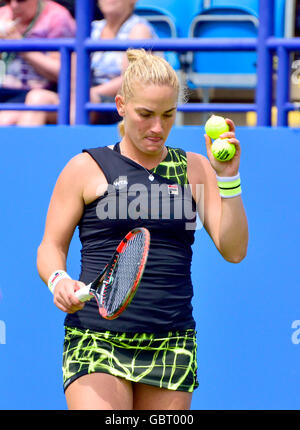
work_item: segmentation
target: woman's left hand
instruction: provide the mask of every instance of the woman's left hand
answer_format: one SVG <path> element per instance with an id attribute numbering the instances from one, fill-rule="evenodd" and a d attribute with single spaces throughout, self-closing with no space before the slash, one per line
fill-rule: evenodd
<path id="1" fill-rule="evenodd" d="M 229 126 L 229 131 L 222 134 L 219 138 L 228 138 L 229 142 L 235 145 L 236 149 L 235 155 L 231 160 L 222 162 L 217 160 L 213 155 L 211 149 L 212 141 L 210 137 L 205 134 L 205 140 L 208 158 L 213 168 L 218 176 L 228 177 L 237 175 L 239 171 L 240 158 L 241 152 L 240 144 L 239 140 L 235 137 L 235 126 L 233 121 L 226 118 L 226 121 Z"/>

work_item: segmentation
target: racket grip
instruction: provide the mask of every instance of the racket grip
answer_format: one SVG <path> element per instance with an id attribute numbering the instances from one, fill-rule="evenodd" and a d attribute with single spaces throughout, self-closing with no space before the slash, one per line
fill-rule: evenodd
<path id="1" fill-rule="evenodd" d="M 86 285 L 75 292 L 75 296 L 82 302 L 90 301 L 89 300 L 93 297 L 90 293 L 90 284 L 88 285 Z"/>

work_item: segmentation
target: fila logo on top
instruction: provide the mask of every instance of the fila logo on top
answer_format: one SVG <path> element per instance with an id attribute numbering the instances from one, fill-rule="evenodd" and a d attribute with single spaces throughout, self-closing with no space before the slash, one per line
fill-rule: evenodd
<path id="1" fill-rule="evenodd" d="M 173 195 L 178 195 L 178 185 L 176 184 L 169 184 L 167 188 L 168 188 L 168 194 Z"/>

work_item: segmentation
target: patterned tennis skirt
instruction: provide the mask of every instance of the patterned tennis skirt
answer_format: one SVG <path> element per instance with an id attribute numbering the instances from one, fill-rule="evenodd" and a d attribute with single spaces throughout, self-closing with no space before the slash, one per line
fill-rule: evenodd
<path id="1" fill-rule="evenodd" d="M 63 355 L 63 375 L 64 391 L 75 380 L 81 376 L 97 372 L 104 372 L 137 383 L 142 383 L 172 390 L 191 392 L 198 387 L 197 376 L 196 347 L 196 334 L 194 330 L 170 332 L 163 336 L 155 334 L 143 333 L 131 334 L 127 333 L 99 332 L 69 327 L 66 326 Z"/>

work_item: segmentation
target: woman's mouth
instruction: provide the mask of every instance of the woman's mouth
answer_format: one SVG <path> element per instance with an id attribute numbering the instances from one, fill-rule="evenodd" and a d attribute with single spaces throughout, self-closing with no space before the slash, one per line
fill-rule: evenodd
<path id="1" fill-rule="evenodd" d="M 158 136 L 147 136 L 147 138 L 146 136 L 147 140 L 152 141 L 150 142 L 156 143 L 160 142 L 162 139 L 162 137 Z"/>

